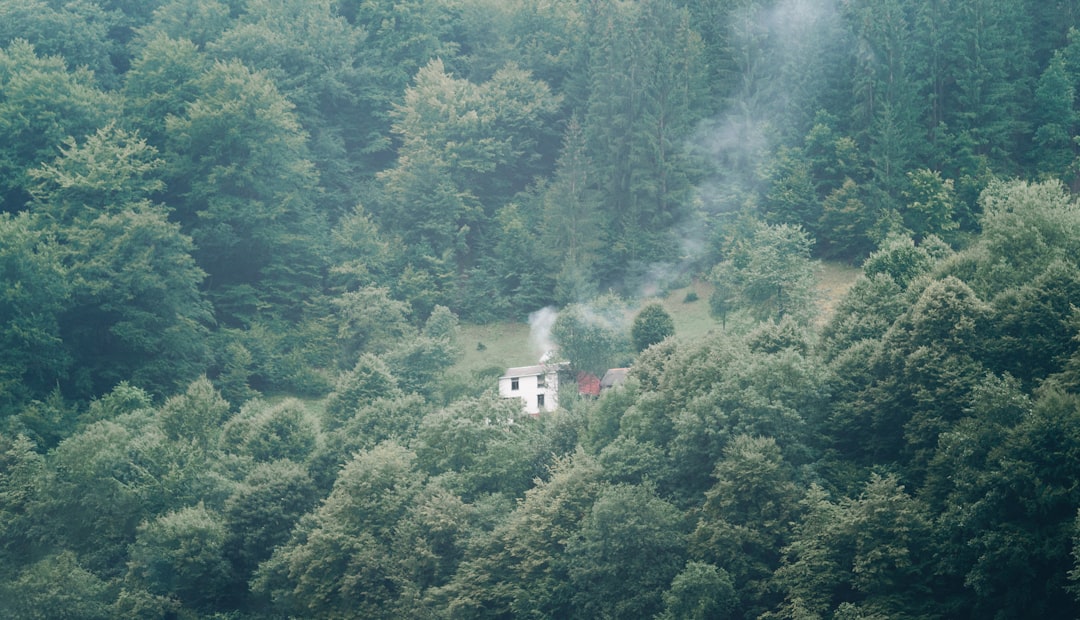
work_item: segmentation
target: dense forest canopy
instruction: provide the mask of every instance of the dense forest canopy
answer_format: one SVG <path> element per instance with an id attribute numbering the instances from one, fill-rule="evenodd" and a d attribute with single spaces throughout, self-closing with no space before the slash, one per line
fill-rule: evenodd
<path id="1" fill-rule="evenodd" d="M 1080 615 L 1080 83 L 1080 6 L 1070 0 L 54 0 L 0 0 L 0 616 L 18 618 L 973 618 L 1074 618 Z M 564 385 L 558 410 L 533 419 L 495 391 L 500 369 L 448 374 L 462 354 L 460 328 L 532 319 L 575 373 L 630 366 L 628 381 L 593 398 Z M 709 334 L 684 337 L 655 296 L 705 281 L 713 320 Z M 856 265 L 861 274 L 835 308 L 820 312 L 814 266 L 821 259 Z"/>

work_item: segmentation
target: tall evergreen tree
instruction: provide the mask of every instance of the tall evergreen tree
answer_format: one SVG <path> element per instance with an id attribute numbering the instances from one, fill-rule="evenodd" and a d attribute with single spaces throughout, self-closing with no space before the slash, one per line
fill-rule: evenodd
<path id="1" fill-rule="evenodd" d="M 598 169 L 605 219 L 602 235 L 609 248 L 602 265 L 600 277 L 617 282 L 625 277 L 640 276 L 650 263 L 674 260 L 677 247 L 672 228 L 688 214 L 691 181 L 688 157 L 679 147 L 696 121 L 703 90 L 702 42 L 691 26 L 689 13 L 669 0 L 652 0 L 637 5 L 615 1 L 599 2 L 590 7 L 590 65 L 591 93 L 585 122 L 589 151 Z"/>

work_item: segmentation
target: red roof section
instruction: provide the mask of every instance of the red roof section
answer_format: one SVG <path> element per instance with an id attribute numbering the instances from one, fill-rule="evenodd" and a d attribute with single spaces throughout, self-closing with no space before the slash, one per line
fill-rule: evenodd
<path id="1" fill-rule="evenodd" d="M 579 372 L 577 375 L 578 393 L 581 395 L 598 396 L 600 393 L 600 379 L 591 373 L 583 372 Z"/>

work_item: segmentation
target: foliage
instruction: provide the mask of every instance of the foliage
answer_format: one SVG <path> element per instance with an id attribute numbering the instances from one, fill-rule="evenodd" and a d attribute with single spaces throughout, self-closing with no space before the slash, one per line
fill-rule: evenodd
<path id="1" fill-rule="evenodd" d="M 786 2 L 777 0 L 504 0 L 0 0 L 0 616 L 19 618 L 896 618 L 1079 617 L 1080 240 L 1080 4 L 1064 0 Z M 574 370 L 560 375 L 560 409 L 532 419 L 495 390 L 504 367 L 535 363 L 526 323 L 513 322 L 552 305 L 559 313 L 550 335 Z M 642 297 L 711 279 L 710 318 L 642 301 Z M 813 282 L 817 257 L 860 263 L 862 275 L 841 299 L 830 281 Z M 576 393 L 573 374 L 629 366 L 627 382 L 598 396 Z"/>
<path id="2" fill-rule="evenodd" d="M 631 337 L 636 351 L 640 353 L 649 347 L 675 334 L 674 323 L 670 315 L 665 311 L 661 305 L 655 303 L 648 305 L 641 309 L 635 317 L 631 327 Z"/>
<path id="3" fill-rule="evenodd" d="M 59 255 L 60 249 L 52 238 L 32 225 L 31 217 L 25 214 L 15 217 L 3 213 L 0 217 L 0 273 L 4 274 L 0 304 L 0 321 L 5 326 L 0 334 L 0 412 L 10 414 L 30 396 L 48 391 L 66 370 L 69 358 L 60 335 L 59 317 L 66 305 L 69 287 Z"/>
<path id="4" fill-rule="evenodd" d="M 168 513 L 139 526 L 130 554 L 127 582 L 142 585 L 156 595 L 177 598 L 186 606 L 196 609 L 212 609 L 223 595 L 223 588 L 229 581 L 229 565 L 224 556 L 226 530 L 220 516 L 208 511 L 201 502 L 195 506 Z"/>
<path id="5" fill-rule="evenodd" d="M 561 311 L 552 326 L 551 334 L 558 348 L 559 357 L 569 361 L 574 369 L 602 376 L 607 369 L 625 365 L 631 346 L 630 336 L 626 325 L 628 308 L 622 300 L 612 294 L 600 297 L 589 303 L 572 304 Z"/>
<path id="6" fill-rule="evenodd" d="M 735 306 L 748 310 L 757 318 L 781 318 L 788 314 L 804 322 L 812 312 L 812 294 L 813 274 L 810 256 L 811 238 L 800 228 L 785 224 L 778 225 L 758 224 L 749 238 L 738 242 L 730 251 L 730 257 L 716 266 L 712 276 L 719 290 L 730 291 Z M 719 311 L 727 307 L 726 302 L 713 304 Z"/>

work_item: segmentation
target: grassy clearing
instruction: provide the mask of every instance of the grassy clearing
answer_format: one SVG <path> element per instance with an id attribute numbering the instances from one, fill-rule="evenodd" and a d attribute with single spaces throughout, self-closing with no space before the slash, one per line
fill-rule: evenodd
<path id="1" fill-rule="evenodd" d="M 720 323 L 710 315 L 709 298 L 713 290 L 712 284 L 696 279 L 690 286 L 673 290 L 664 297 L 659 299 L 643 300 L 643 304 L 653 301 L 659 301 L 664 308 L 672 317 L 675 327 L 676 338 L 683 341 L 691 341 L 698 340 L 714 330 L 720 329 Z"/>
<path id="2" fill-rule="evenodd" d="M 816 271 L 817 281 L 819 312 L 817 323 L 822 326 L 834 312 L 837 304 L 847 293 L 861 272 L 861 268 L 842 263 L 832 262 L 820 262 Z"/>
<path id="3" fill-rule="evenodd" d="M 500 374 L 507 368 L 536 364 L 541 353 L 534 350 L 529 338 L 530 327 L 524 323 L 498 323 L 486 325 L 461 325 L 458 340 L 463 354 L 450 372 L 456 374 L 467 375 L 474 372 L 486 372 L 497 367 Z"/>
<path id="4" fill-rule="evenodd" d="M 541 352 L 534 349 L 529 338 L 529 326 L 524 323 L 501 323 L 488 325 L 462 325 L 458 336 L 463 355 L 449 372 L 461 376 L 467 376 L 473 373 L 500 373 L 507 368 L 536 364 Z M 674 320 L 677 340 L 688 342 L 700 340 L 712 331 L 721 329 L 719 322 L 710 315 L 709 300 L 713 287 L 708 282 L 695 280 L 690 286 L 672 290 L 664 296 L 642 300 L 641 305 L 658 300 Z M 836 304 L 846 293 L 861 272 L 859 268 L 839 263 L 823 262 L 817 268 L 820 314 L 817 322 L 822 325 L 835 309 Z"/>

